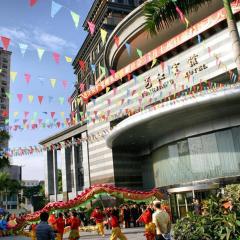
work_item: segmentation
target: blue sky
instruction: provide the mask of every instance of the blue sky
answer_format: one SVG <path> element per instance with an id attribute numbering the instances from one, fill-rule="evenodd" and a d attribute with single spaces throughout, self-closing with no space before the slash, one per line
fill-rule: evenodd
<path id="1" fill-rule="evenodd" d="M 73 73 L 73 69 L 70 63 L 65 62 L 65 56 L 74 58 L 82 43 L 87 33 L 83 30 L 82 25 L 88 11 L 92 4 L 93 0 L 56 0 L 57 3 L 63 5 L 63 7 L 52 20 L 51 15 L 51 0 L 38 0 L 35 6 L 29 7 L 29 0 L 1 0 L 0 29 L 0 36 L 5 36 L 11 39 L 9 50 L 12 51 L 11 70 L 17 72 L 17 78 L 13 84 L 11 81 L 10 92 L 13 96 L 10 105 L 10 125 L 21 124 L 24 118 L 24 112 L 29 112 L 28 120 L 32 118 L 35 111 L 37 116 L 35 118 L 37 123 L 39 118 L 44 120 L 48 119 L 51 120 L 51 116 L 42 112 L 56 112 L 54 119 L 62 121 L 60 112 L 65 112 L 65 116 L 68 116 L 70 107 L 67 101 L 73 90 L 73 85 L 76 78 Z M 39 141 L 61 130 L 54 128 L 41 129 L 35 130 L 11 131 L 10 148 L 17 147 L 24 147 L 32 145 L 37 145 Z M 13 157 L 12 163 L 23 166 L 23 179 L 44 179 L 44 174 L 43 155 L 38 155 L 28 156 Z M 70 14 L 70 10 L 75 12 L 80 15 L 80 20 L 79 27 L 76 29 Z M 20 43 L 27 44 L 28 48 L 23 58 L 18 45 Z M 59 65 L 55 63 L 52 56 L 52 52 L 58 52 L 61 56 Z M 42 48 L 46 50 L 40 63 L 37 53 L 37 48 Z M 31 74 L 31 82 L 27 84 L 24 77 L 25 72 Z M 19 93 L 23 94 L 23 98 L 22 103 L 19 103 L 16 96 Z M 50 85 L 50 79 L 57 79 L 55 89 Z M 34 95 L 33 103 L 29 104 L 27 95 Z M 44 96 L 43 103 L 40 105 L 36 96 Z M 68 87 L 64 89 L 62 83 L 63 79 L 68 81 Z M 59 97 L 64 97 L 64 104 L 59 104 Z M 14 112 L 19 112 L 18 116 L 14 117 Z"/>

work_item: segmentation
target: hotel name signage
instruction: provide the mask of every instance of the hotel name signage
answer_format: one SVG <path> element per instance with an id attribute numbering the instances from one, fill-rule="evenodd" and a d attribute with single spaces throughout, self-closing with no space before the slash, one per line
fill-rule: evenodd
<path id="1" fill-rule="evenodd" d="M 144 78 L 145 84 L 145 89 L 142 93 L 142 97 L 145 97 L 151 95 L 156 92 L 167 89 L 171 87 L 170 89 L 176 88 L 177 82 L 179 82 L 179 79 L 182 78 L 184 79 L 184 82 L 189 82 L 190 78 L 207 69 L 208 69 L 208 67 L 207 63 L 200 64 L 198 59 L 200 55 L 196 54 L 194 54 L 189 57 L 188 57 L 186 63 L 187 61 L 188 70 L 186 71 L 181 71 L 181 66 L 180 62 L 174 62 L 172 66 L 168 65 L 167 68 L 168 72 L 164 71 L 164 67 L 163 65 L 161 70 L 158 66 L 154 70 L 149 70 Z"/>

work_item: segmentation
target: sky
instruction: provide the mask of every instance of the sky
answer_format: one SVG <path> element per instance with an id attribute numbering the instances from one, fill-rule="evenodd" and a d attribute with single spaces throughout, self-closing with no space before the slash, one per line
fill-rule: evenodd
<path id="1" fill-rule="evenodd" d="M 70 108 L 67 99 L 72 94 L 76 80 L 71 63 L 66 63 L 65 56 L 70 57 L 74 59 L 87 34 L 82 27 L 83 22 L 92 4 L 93 0 L 55 0 L 55 2 L 63 6 L 53 19 L 51 15 L 52 0 L 38 0 L 34 6 L 30 7 L 29 0 L 0 0 L 0 36 L 4 36 L 10 38 L 11 42 L 8 50 L 12 51 L 11 64 L 11 71 L 17 72 L 17 76 L 15 82 L 11 81 L 10 90 L 11 96 L 9 118 L 9 126 L 18 125 L 23 125 L 23 120 L 28 119 L 31 123 L 32 119 L 37 124 L 40 118 L 43 122 L 50 121 L 63 121 L 62 115 L 69 116 Z M 32 130 L 19 130 L 10 132 L 11 138 L 9 144 L 10 148 L 26 147 L 30 146 L 37 145 L 39 141 L 63 129 L 64 128 L 43 128 Z M 44 161 L 43 154 L 36 154 L 12 158 L 12 163 L 18 165 L 22 165 L 23 176 L 23 180 L 44 180 Z M 80 15 L 80 20 L 78 28 L 75 27 L 70 11 L 72 11 Z M 52 55 L 54 51 L 61 55 L 59 65 L 55 62 Z M 18 44 L 27 44 L 28 47 L 23 57 Z M 45 51 L 41 61 L 38 59 L 37 48 L 43 48 Z M 30 74 L 31 78 L 28 84 L 25 79 L 25 74 Z M 56 79 L 56 84 L 53 89 L 50 79 Z M 23 98 L 20 103 L 16 94 L 23 94 Z M 33 96 L 33 102 L 29 103 L 28 94 Z M 42 104 L 39 103 L 38 96 L 43 96 Z M 67 87 L 64 88 L 62 81 L 67 82 Z M 56 112 L 52 119 L 50 112 Z M 24 112 L 29 112 L 26 119 Z M 64 97 L 64 104 L 60 103 Z"/>

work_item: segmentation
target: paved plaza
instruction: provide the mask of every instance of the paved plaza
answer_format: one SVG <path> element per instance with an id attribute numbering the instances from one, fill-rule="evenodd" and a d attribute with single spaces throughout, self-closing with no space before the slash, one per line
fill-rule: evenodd
<path id="1" fill-rule="evenodd" d="M 123 229 L 123 231 L 127 237 L 128 240 L 145 240 L 144 233 L 144 228 L 131 228 L 127 229 Z M 105 237 L 101 237 L 97 235 L 96 236 L 96 232 L 81 232 L 81 236 L 80 239 L 89 240 L 109 240 L 110 238 L 111 231 L 106 231 L 106 233 Z M 10 236 L 12 237 L 6 237 L 2 239 L 4 240 L 28 240 L 31 238 L 23 237 L 18 237 Z M 68 239 L 66 234 L 64 239 L 66 240 Z"/>

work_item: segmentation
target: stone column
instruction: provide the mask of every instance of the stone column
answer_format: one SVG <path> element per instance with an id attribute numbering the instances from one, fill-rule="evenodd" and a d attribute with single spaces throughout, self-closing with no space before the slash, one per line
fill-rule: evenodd
<path id="1" fill-rule="evenodd" d="M 58 199 L 57 194 L 58 196 L 58 178 L 57 163 L 57 150 L 53 150 L 53 170 L 54 186 L 54 191 L 55 201 L 59 200 Z"/>
<path id="2" fill-rule="evenodd" d="M 48 151 L 44 151 L 44 155 L 45 171 L 45 195 L 49 200 L 49 196 L 53 194 L 54 194 L 54 189 L 53 185 L 54 181 L 53 174 L 53 155 L 51 150 L 46 150 Z"/>
<path id="3" fill-rule="evenodd" d="M 76 157 L 77 159 L 75 146 L 73 143 L 72 148 L 72 174 L 73 182 L 72 191 L 75 196 L 79 195 L 78 194 L 78 187 L 77 187 L 78 185 L 77 170 Z M 72 137 L 72 142 L 74 142 L 74 137 Z"/>
<path id="4" fill-rule="evenodd" d="M 89 162 L 88 146 L 88 142 L 87 141 L 83 141 L 85 142 L 82 142 L 82 149 L 83 161 L 84 177 L 84 188 L 87 188 L 91 186 L 90 179 Z M 83 132 L 81 135 L 82 139 L 86 138 L 87 136 L 87 132 Z"/>
<path id="5" fill-rule="evenodd" d="M 63 201 L 67 201 L 68 199 L 68 192 L 70 192 L 72 191 L 71 182 L 71 167 L 70 169 L 71 161 L 71 156 L 70 152 L 68 148 L 62 148 L 61 151 L 62 170 L 62 181 L 63 197 Z"/>

